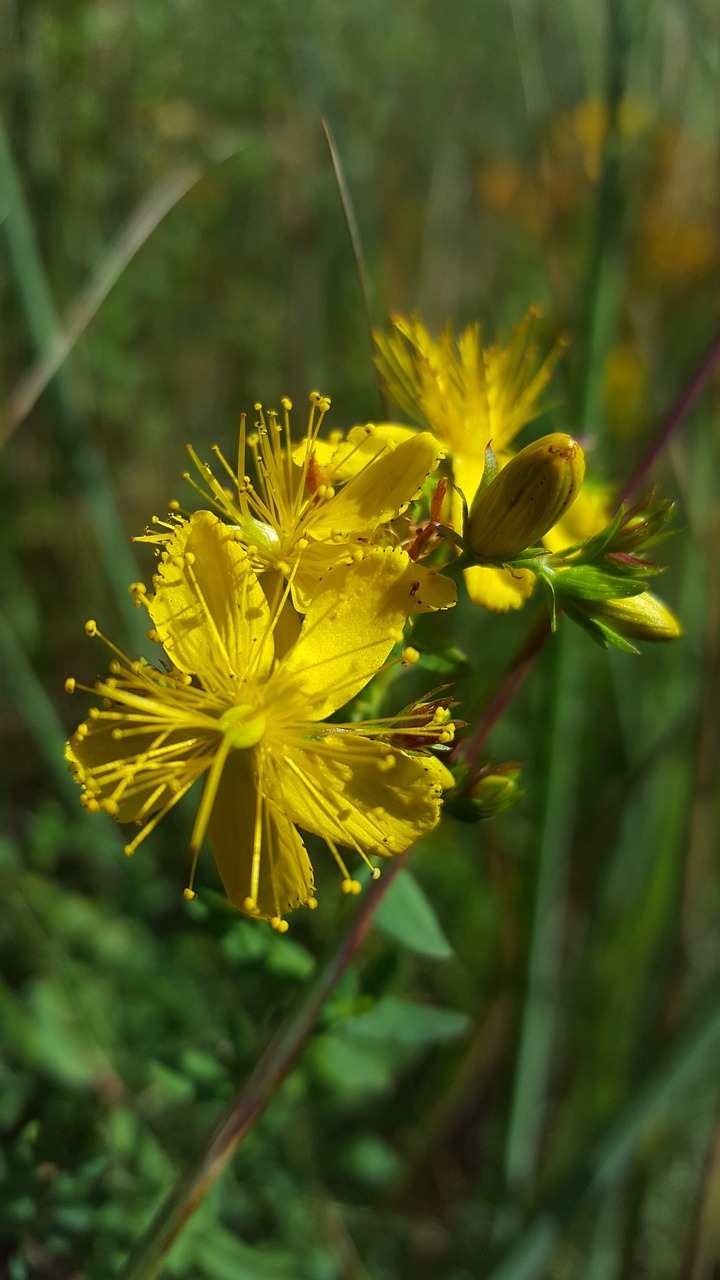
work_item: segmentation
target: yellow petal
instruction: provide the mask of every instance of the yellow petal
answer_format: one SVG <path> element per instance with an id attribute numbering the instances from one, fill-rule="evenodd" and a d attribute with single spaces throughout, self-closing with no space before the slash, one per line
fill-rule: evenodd
<path id="1" fill-rule="evenodd" d="M 417 432 L 416 428 L 397 423 L 359 424 L 351 428 L 346 437 L 340 440 L 314 440 L 310 448 L 327 483 L 333 484 L 356 475 L 370 460 L 390 447 L 398 445 L 413 437 Z M 293 451 L 293 460 L 302 467 L 306 456 L 308 444 L 304 442 Z"/>
<path id="2" fill-rule="evenodd" d="M 313 543 L 301 554 L 299 567 L 293 579 L 292 591 L 295 608 L 301 613 L 307 613 L 314 595 L 318 592 L 320 585 L 330 570 L 352 561 L 354 552 L 364 558 L 370 549 L 359 543 L 350 542 L 336 545 L 325 543 Z M 424 613 L 447 609 L 457 603 L 457 586 L 447 575 L 414 562 L 409 585 L 410 604 L 409 613 Z M 276 649 L 281 652 L 276 635 Z"/>
<path id="3" fill-rule="evenodd" d="M 120 740 L 113 736 L 113 727 L 90 718 L 66 745 L 66 755 L 76 780 L 82 785 L 90 784 L 93 796 L 101 804 L 117 795 L 117 811 L 112 816 L 120 823 L 134 822 L 142 810 L 144 819 L 179 799 L 198 778 L 206 766 L 202 753 L 196 753 L 192 732 L 180 730 L 165 735 L 159 756 L 152 762 L 147 761 L 148 752 L 158 737 L 157 731 L 132 733 L 126 730 Z"/>
<path id="4" fill-rule="evenodd" d="M 456 488 L 461 490 L 469 507 L 482 480 L 484 472 L 485 459 L 484 450 L 479 456 L 465 457 L 456 456 L 453 460 L 453 477 Z M 454 491 L 453 498 L 453 521 L 459 531 L 462 527 L 462 505 L 458 494 Z"/>
<path id="5" fill-rule="evenodd" d="M 300 553 L 298 566 L 292 581 L 292 596 L 295 607 L 299 613 L 306 613 L 319 585 L 330 571 L 340 565 L 349 563 L 352 559 L 353 552 L 362 552 L 368 545 L 346 540 L 339 543 L 310 541 L 306 549 Z"/>
<path id="6" fill-rule="evenodd" d="M 274 652 L 268 604 L 246 554 L 231 529 L 210 512 L 200 511 L 182 524 L 169 542 L 154 581 L 156 593 L 149 603 L 149 612 L 169 657 L 181 671 L 198 676 L 206 689 L 227 688 L 228 680 L 236 678 L 240 681 L 251 671 L 253 678 L 266 676 L 272 663 Z"/>
<path id="7" fill-rule="evenodd" d="M 256 837 L 257 790 L 256 763 L 248 752 L 232 752 L 228 758 L 218 788 L 209 822 L 208 832 L 215 861 L 230 903 L 242 910 L 246 910 L 246 901 L 252 890 L 253 853 Z M 303 842 L 292 823 L 276 803 L 263 803 L 259 874 L 256 895 L 257 914 L 267 919 L 281 917 L 309 899 L 313 893 L 313 870 Z"/>
<path id="8" fill-rule="evenodd" d="M 412 756 L 351 732 L 340 732 L 325 736 L 315 747 L 311 742 L 285 749 L 285 763 L 278 763 L 278 779 L 287 811 L 300 826 L 335 843 L 390 857 L 400 853 L 436 824 L 440 810 L 441 791 L 453 785 L 452 775 L 435 756 Z"/>
<path id="9" fill-rule="evenodd" d="M 261 575 L 259 580 L 269 604 L 272 617 L 276 619 L 273 631 L 273 638 L 276 656 L 281 657 L 292 647 L 298 638 L 301 626 L 301 619 L 299 612 L 305 613 L 305 608 L 293 607 L 293 602 L 287 597 L 278 615 L 279 603 L 285 595 L 286 584 L 284 576 L 277 570 L 269 569 Z"/>
<path id="10" fill-rule="evenodd" d="M 417 565 L 399 548 L 370 548 L 361 561 L 335 566 L 319 584 L 305 618 L 299 640 L 280 667 L 280 672 L 293 675 L 293 689 L 307 698 L 312 706 L 311 719 L 323 719 L 354 697 L 377 671 L 401 636 L 408 617 L 414 608 L 418 582 Z"/>
<path id="11" fill-rule="evenodd" d="M 504 612 L 522 607 L 534 588 L 535 576 L 527 570 L 515 571 L 491 567 L 473 566 L 464 571 L 464 578 L 469 597 L 475 604 L 494 612 Z"/>
<path id="12" fill-rule="evenodd" d="M 429 432 L 421 432 L 397 446 L 369 459 L 366 466 L 353 477 L 319 512 L 307 529 L 318 541 L 330 537 L 335 533 L 346 535 L 363 532 L 373 533 L 378 525 L 389 520 L 405 509 L 427 477 L 444 455 L 444 451 Z"/>

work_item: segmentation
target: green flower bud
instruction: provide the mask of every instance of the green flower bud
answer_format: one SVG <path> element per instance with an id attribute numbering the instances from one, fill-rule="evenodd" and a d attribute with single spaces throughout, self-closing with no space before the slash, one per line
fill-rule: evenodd
<path id="1" fill-rule="evenodd" d="M 501 765 L 487 765 L 469 781 L 459 786 L 456 792 L 449 792 L 444 799 L 444 807 L 456 817 L 463 821 L 472 822 L 497 816 L 522 799 L 525 793 L 520 784 L 520 766 L 509 762 Z"/>
<path id="2" fill-rule="evenodd" d="M 579 445 L 566 433 L 552 433 L 524 448 L 504 467 L 490 484 L 476 494 L 463 534 L 466 545 L 476 560 L 501 564 L 514 559 L 523 551 L 537 543 L 568 509 L 576 498 L 584 478 L 584 454 Z"/>
<path id="3" fill-rule="evenodd" d="M 592 602 L 584 602 L 586 611 L 591 618 L 627 640 L 662 641 L 678 638 L 682 633 L 681 625 L 676 617 L 664 602 L 649 592 L 643 592 L 636 595 L 620 599 Z"/>

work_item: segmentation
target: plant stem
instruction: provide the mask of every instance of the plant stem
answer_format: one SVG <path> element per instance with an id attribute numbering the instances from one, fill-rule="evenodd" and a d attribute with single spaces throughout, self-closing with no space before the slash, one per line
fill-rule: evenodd
<path id="1" fill-rule="evenodd" d="M 392 862 L 378 881 L 367 888 L 349 928 L 267 1045 L 246 1082 L 235 1095 L 196 1163 L 182 1178 L 161 1206 L 129 1256 L 117 1280 L 152 1280 L 181 1230 L 227 1165 L 243 1138 L 268 1105 L 293 1065 L 312 1032 L 322 1005 L 360 948 L 382 898 L 407 857 L 407 853 Z"/>
<path id="2" fill-rule="evenodd" d="M 714 340 L 697 368 L 657 428 L 649 445 L 624 484 L 619 504 L 632 497 L 640 487 L 675 433 L 685 419 L 712 375 L 720 365 L 720 336 Z"/>

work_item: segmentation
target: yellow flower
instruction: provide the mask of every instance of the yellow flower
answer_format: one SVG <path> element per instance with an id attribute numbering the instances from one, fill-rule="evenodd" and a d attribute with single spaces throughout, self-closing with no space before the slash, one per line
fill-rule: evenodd
<path id="1" fill-rule="evenodd" d="M 399 316 L 393 318 L 394 333 L 375 332 L 376 364 L 392 401 L 412 419 L 426 424 L 452 454 L 454 464 L 472 459 L 482 467 L 488 443 L 500 460 L 521 428 L 539 414 L 538 401 L 566 344 L 559 342 L 542 361 L 532 334 L 539 314 L 531 309 L 505 346 L 497 342 L 483 349 L 480 324 L 469 325 L 455 342 L 449 327 L 435 341 L 416 316 L 409 320 Z"/>
<path id="2" fill-rule="evenodd" d="M 304 614 L 322 578 L 333 566 L 361 558 L 379 531 L 407 507 L 445 452 L 429 432 L 411 433 L 399 445 L 395 438 L 377 439 L 374 448 L 366 447 L 373 428 L 360 429 L 360 436 L 343 447 L 344 468 L 320 464 L 330 458 L 317 436 L 331 401 L 312 392 L 310 415 L 303 445 L 292 450 L 290 434 L 290 400 L 282 400 L 282 418 L 274 411 L 264 412 L 261 405 L 254 406 L 259 416 L 254 433 L 247 434 L 244 414 L 241 423 L 237 472 L 233 471 L 216 445 L 214 451 L 224 473 L 222 485 L 190 446 L 189 452 L 205 486 L 186 476 L 207 502 L 235 528 L 257 574 L 270 571 L 290 580 L 294 605 Z M 413 612 L 447 608 L 456 602 L 456 587 L 449 578 L 416 564 L 416 577 L 420 585 L 413 600 Z M 156 521 L 164 530 L 139 540 L 164 545 L 175 536 L 175 521 Z M 253 459 L 258 480 L 257 487 L 245 473 L 248 448 Z"/>
<path id="3" fill-rule="evenodd" d="M 153 596 L 140 583 L 135 586 L 136 599 L 147 608 L 153 624 L 149 637 L 162 643 L 171 665 L 169 670 L 128 660 L 116 649 L 110 676 L 94 687 L 102 699 L 69 742 L 67 753 L 89 811 L 103 809 L 120 822 L 136 822 L 141 830 L 125 848 L 130 855 L 200 776 L 205 783 L 192 834 L 193 867 L 206 832 L 229 899 L 235 906 L 284 930 L 284 915 L 298 905 L 315 906 L 313 870 L 297 825 L 324 838 L 340 867 L 345 892 L 358 892 L 337 847 L 353 848 L 363 858 L 397 855 L 438 822 L 441 791 L 453 783 L 449 772 L 429 750 L 408 753 L 394 742 L 423 739 L 428 747 L 452 741 L 454 727 L 444 706 L 419 718 L 416 710 L 391 719 L 360 723 L 321 723 L 358 693 L 383 664 L 400 636 L 412 605 L 415 567 L 395 548 L 372 548 L 361 561 L 335 565 L 315 594 L 298 635 L 287 644 L 281 624 L 284 596 L 271 607 L 236 531 L 203 510 L 177 526 L 162 555 Z M 94 623 L 87 624 L 88 634 L 99 634 Z"/>
<path id="4" fill-rule="evenodd" d="M 455 488 L 451 511 L 454 526 L 462 527 L 462 493 L 471 509 L 485 472 L 485 450 L 490 444 L 501 470 L 513 458 L 512 444 L 519 431 L 542 411 L 538 402 L 566 345 L 562 340 L 542 359 L 533 333 L 539 313 L 531 309 L 505 346 L 497 342 L 483 349 L 479 324 L 470 325 L 455 342 L 449 327 L 435 341 L 418 319 L 393 318 L 394 333 L 375 333 L 377 367 L 390 397 L 416 423 L 429 426 L 451 453 Z M 520 607 L 534 589 L 535 579 L 531 572 L 476 565 L 464 570 L 465 585 L 473 602 L 495 612 Z M 607 514 L 597 526 L 595 505 L 584 501 L 582 491 L 573 505 L 572 531 L 587 524 L 579 538 L 568 536 L 564 517 L 542 540 L 554 550 L 559 541 L 564 547 L 597 531 L 606 522 Z"/>

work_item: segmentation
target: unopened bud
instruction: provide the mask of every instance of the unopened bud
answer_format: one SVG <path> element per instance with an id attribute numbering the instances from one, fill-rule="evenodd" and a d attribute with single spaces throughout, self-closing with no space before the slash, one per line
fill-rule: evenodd
<path id="1" fill-rule="evenodd" d="M 678 638 L 682 633 L 682 628 L 677 618 L 664 602 L 649 592 L 644 592 L 637 595 L 608 601 L 583 602 L 589 616 L 625 639 L 644 641 L 663 641 Z"/>
<path id="2" fill-rule="evenodd" d="M 464 540 L 470 551 L 478 560 L 501 564 L 514 559 L 523 551 L 537 543 L 568 509 L 576 498 L 584 478 L 584 454 L 579 445 L 566 433 L 552 433 L 524 448 L 502 469 L 494 480 L 476 495 L 464 531 Z"/>
<path id="3" fill-rule="evenodd" d="M 509 808 L 526 794 L 520 786 L 520 767 L 512 762 L 498 765 L 487 765 L 468 782 L 458 788 L 456 794 L 450 793 L 444 798 L 444 806 L 455 816 L 464 821 L 472 822 L 497 816 Z"/>

